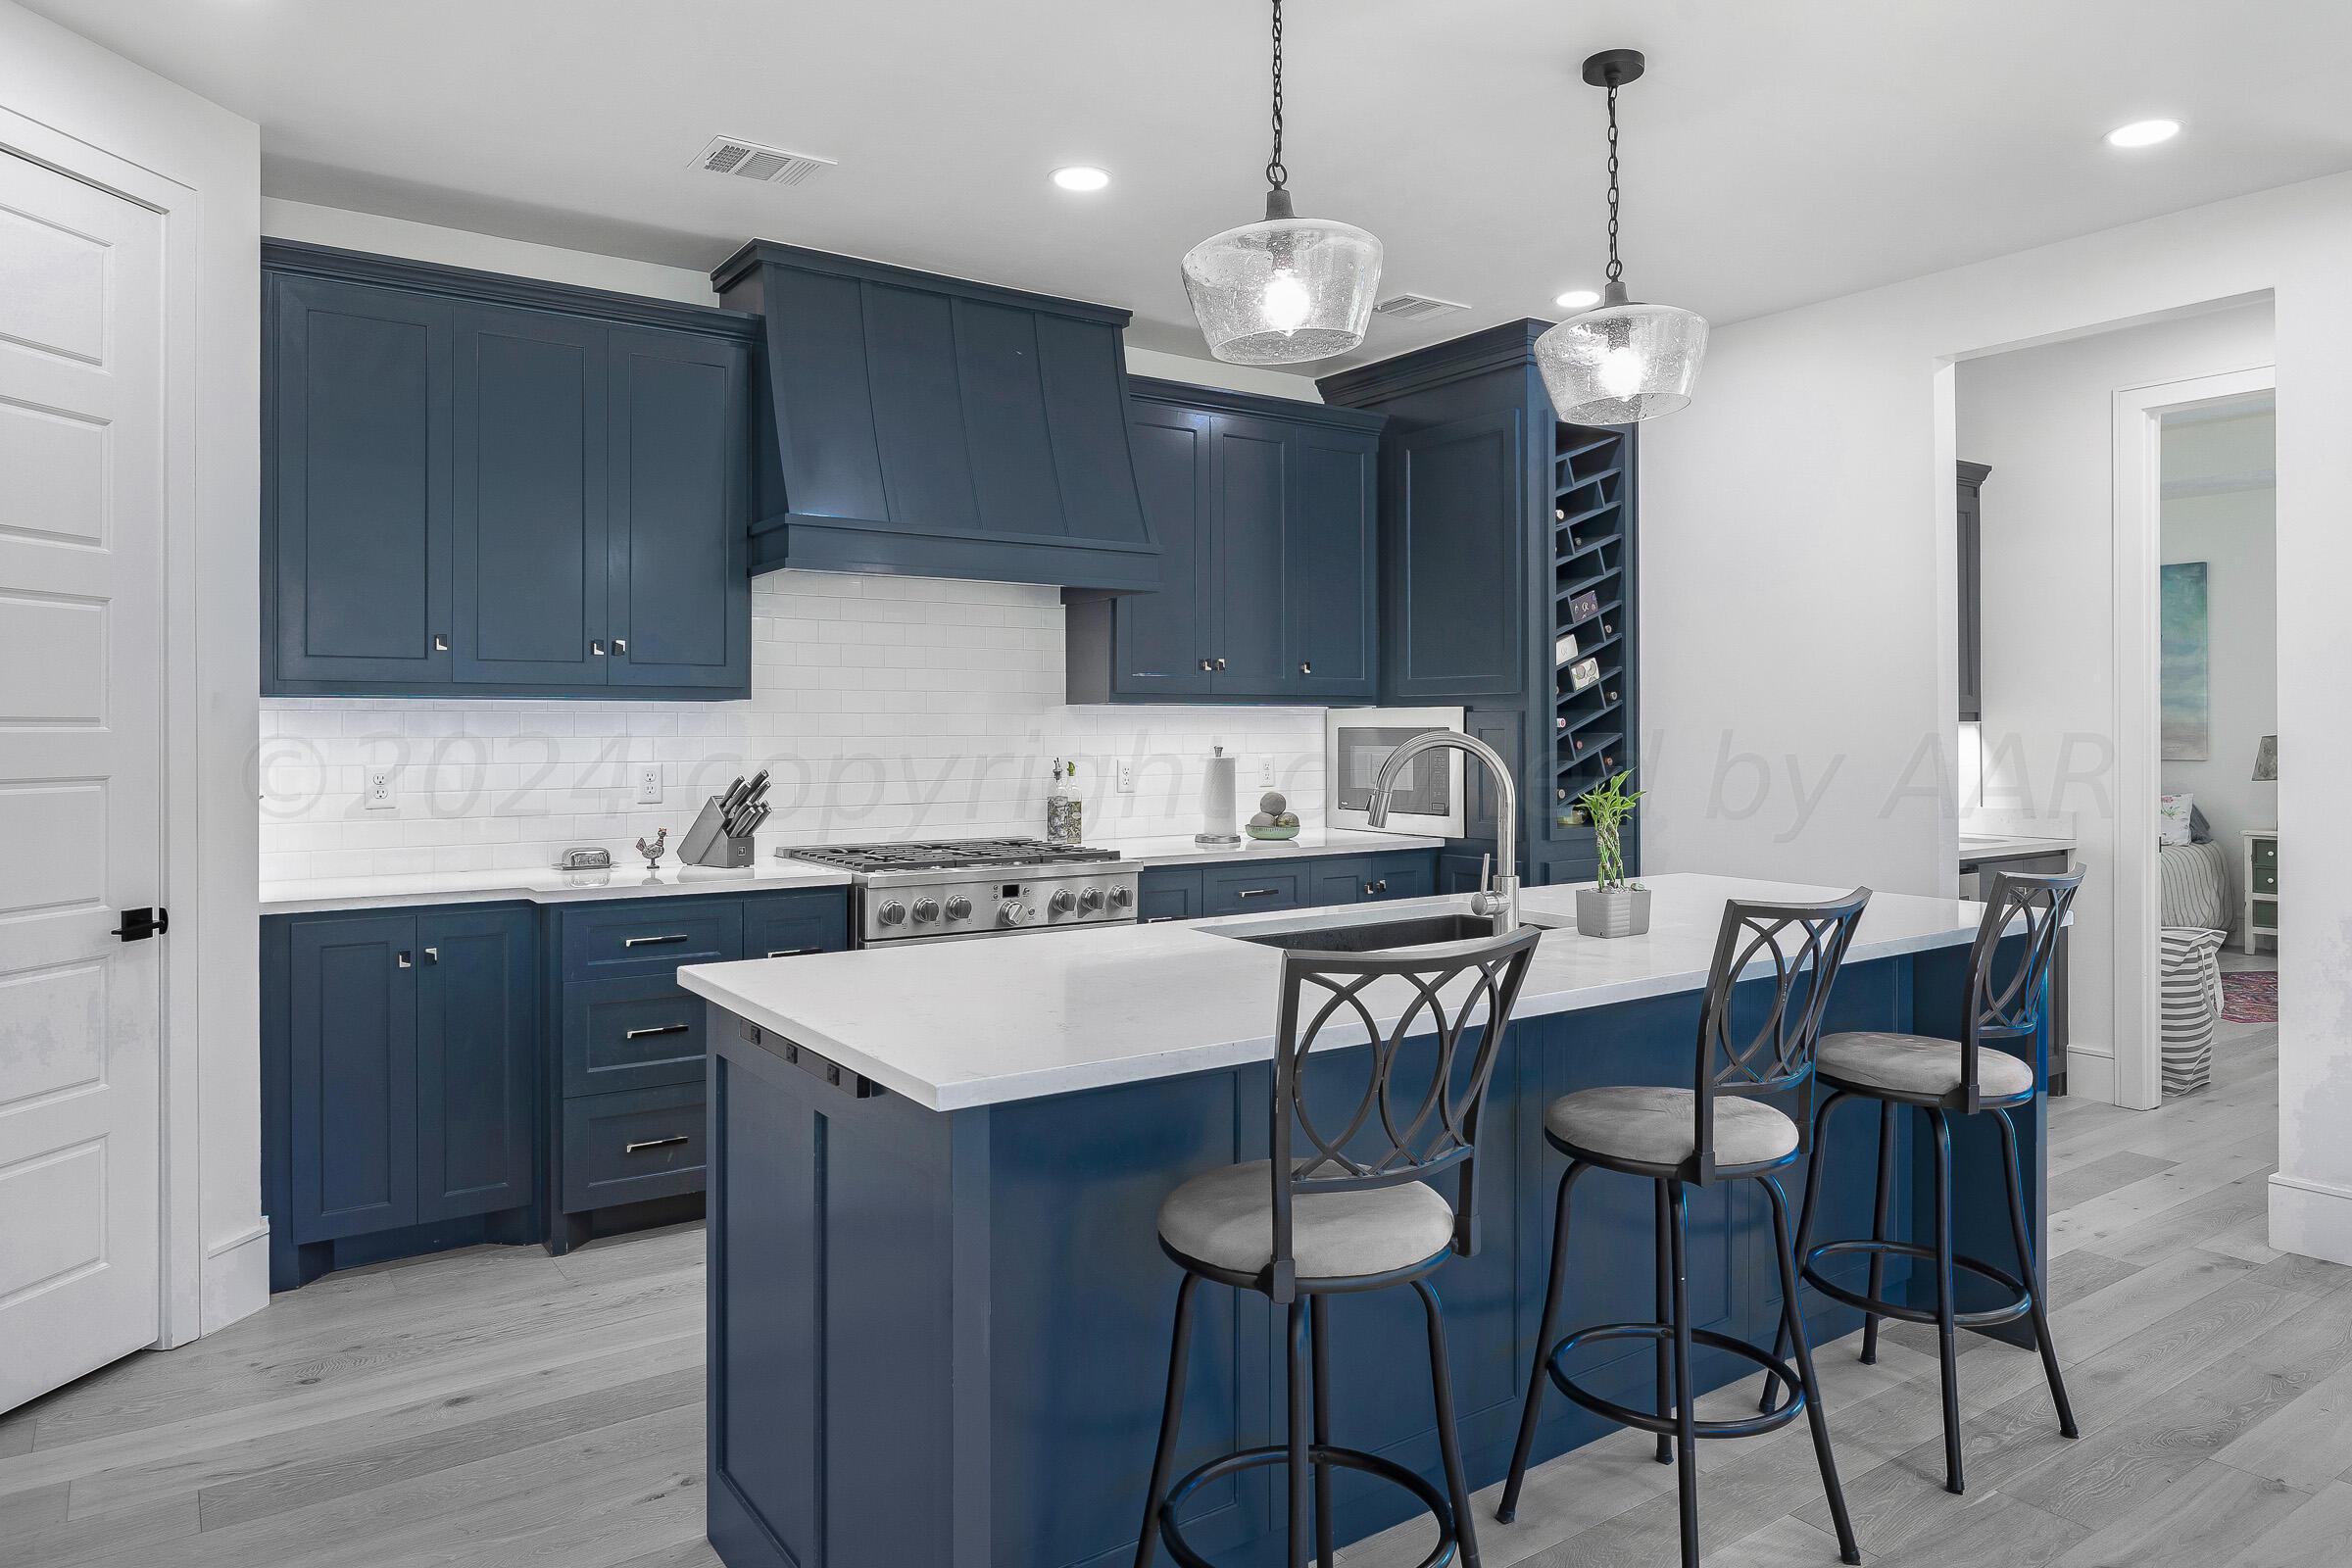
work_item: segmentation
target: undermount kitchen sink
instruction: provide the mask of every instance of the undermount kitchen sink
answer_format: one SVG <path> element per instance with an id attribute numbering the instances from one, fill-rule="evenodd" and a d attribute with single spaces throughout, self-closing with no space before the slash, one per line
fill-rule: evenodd
<path id="1" fill-rule="evenodd" d="M 1285 950 L 1347 953 L 1365 953 L 1484 939 L 1493 935 L 1493 921 L 1485 916 L 1451 911 L 1383 921 L 1335 923 L 1260 930 L 1221 930 L 1215 934 Z M 1550 928 L 1551 921 L 1522 916 L 1523 925 Z"/>

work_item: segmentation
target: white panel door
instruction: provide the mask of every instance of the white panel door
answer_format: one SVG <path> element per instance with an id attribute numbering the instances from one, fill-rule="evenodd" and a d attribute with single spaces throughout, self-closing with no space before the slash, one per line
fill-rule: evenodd
<path id="1" fill-rule="evenodd" d="M 158 214 L 0 151 L 0 1410 L 152 1343 L 159 1337 L 161 984 L 158 940 L 123 941 L 114 933 L 125 908 L 157 906 L 162 889 L 163 229 Z"/>

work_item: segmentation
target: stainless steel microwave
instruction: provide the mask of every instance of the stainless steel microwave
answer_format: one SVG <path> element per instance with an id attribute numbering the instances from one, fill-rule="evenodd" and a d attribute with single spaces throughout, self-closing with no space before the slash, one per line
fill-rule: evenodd
<path id="1" fill-rule="evenodd" d="M 1331 827 L 1372 831 L 1367 814 L 1378 772 L 1396 748 L 1414 735 L 1433 729 L 1463 731 L 1465 709 L 1457 708 L 1336 709 L 1327 710 L 1326 731 L 1327 822 Z M 1394 791 L 1385 832 L 1446 838 L 1461 838 L 1465 829 L 1463 752 L 1449 748 L 1424 753 L 1412 760 Z"/>

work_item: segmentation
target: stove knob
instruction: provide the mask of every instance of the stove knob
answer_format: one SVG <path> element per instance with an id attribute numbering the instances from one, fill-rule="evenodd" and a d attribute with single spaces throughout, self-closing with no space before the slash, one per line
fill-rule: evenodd
<path id="1" fill-rule="evenodd" d="M 1114 909 L 1125 909 L 1134 903 L 1134 891 L 1124 885 L 1111 887 L 1108 894 L 1109 905 Z"/>
<path id="2" fill-rule="evenodd" d="M 890 926 L 905 922 L 906 915 L 906 909 L 901 902 L 893 900 L 884 904 L 878 913 L 879 924 Z"/>
<path id="3" fill-rule="evenodd" d="M 1018 902 L 1006 902 L 999 907 L 999 924 L 1003 926 L 1013 926 L 1019 924 L 1023 917 L 1023 907 Z"/>
<path id="4" fill-rule="evenodd" d="M 940 913 L 940 904 L 930 897 L 917 900 L 912 908 L 913 919 L 918 923 L 930 922 L 937 919 Z"/>
<path id="5" fill-rule="evenodd" d="M 1075 897 L 1068 889 L 1054 892 L 1049 902 L 1049 913 L 1055 915 L 1069 914 L 1076 906 Z"/>
<path id="6" fill-rule="evenodd" d="M 971 905 L 968 899 L 962 896 L 953 896 L 946 903 L 946 915 L 951 920 L 958 920 L 966 918 L 971 914 Z"/>
<path id="7" fill-rule="evenodd" d="M 1103 903 L 1103 896 L 1102 890 L 1094 888 L 1087 888 L 1079 896 L 1079 907 L 1082 912 L 1092 913 L 1101 909 Z"/>

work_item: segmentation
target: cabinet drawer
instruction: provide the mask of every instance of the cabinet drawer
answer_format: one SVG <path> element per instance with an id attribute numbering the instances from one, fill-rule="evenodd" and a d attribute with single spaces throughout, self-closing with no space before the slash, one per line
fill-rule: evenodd
<path id="1" fill-rule="evenodd" d="M 705 1186 L 707 1132 L 704 1087 L 699 1083 L 568 1099 L 563 1105 L 564 1145 L 561 1206 L 565 1213 L 701 1192 Z"/>
<path id="2" fill-rule="evenodd" d="M 742 957 L 753 958 L 789 956 L 803 953 L 843 951 L 848 945 L 848 902 L 846 890 L 829 889 L 809 894 L 749 901 L 745 902 Z"/>
<path id="3" fill-rule="evenodd" d="M 743 906 L 738 899 L 681 897 L 616 907 L 564 911 L 562 969 L 566 978 L 618 969 L 667 972 L 685 964 L 734 960 L 742 956 Z"/>
<path id="4" fill-rule="evenodd" d="M 1274 866 L 1210 868 L 1203 873 L 1203 914 L 1214 916 L 1297 907 L 1305 904 L 1308 881 L 1306 862 Z"/>
<path id="5" fill-rule="evenodd" d="M 564 1093 L 568 1096 L 599 1094 L 703 1080 L 708 1004 L 680 988 L 669 973 L 568 981 L 564 997 Z"/>
<path id="6" fill-rule="evenodd" d="M 2275 895 L 2278 891 L 2278 874 L 2275 861 L 2267 865 L 2258 859 L 2253 870 L 2253 892 L 2264 895 Z"/>

